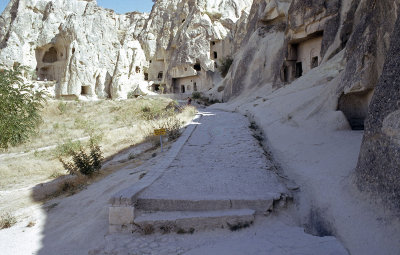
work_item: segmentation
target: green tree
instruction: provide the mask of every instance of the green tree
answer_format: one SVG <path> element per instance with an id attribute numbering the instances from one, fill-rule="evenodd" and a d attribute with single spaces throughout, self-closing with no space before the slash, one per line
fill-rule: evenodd
<path id="1" fill-rule="evenodd" d="M 10 146 L 15 146 L 26 142 L 34 133 L 35 135 L 38 126 L 41 122 L 40 109 L 42 108 L 45 101 L 44 94 L 42 91 L 35 91 L 32 84 L 25 82 L 22 75 L 29 72 L 28 68 L 18 65 L 14 65 L 13 69 L 0 69 L 0 148 L 6 149 Z"/>

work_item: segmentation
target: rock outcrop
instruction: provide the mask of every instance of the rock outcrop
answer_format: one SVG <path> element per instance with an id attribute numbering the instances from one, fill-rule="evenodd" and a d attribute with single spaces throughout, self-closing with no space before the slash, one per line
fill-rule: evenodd
<path id="1" fill-rule="evenodd" d="M 361 190 L 366 190 L 375 194 L 379 194 L 384 200 L 397 209 L 400 209 L 400 88 L 400 45 L 397 43 L 400 38 L 400 19 L 398 18 L 390 44 L 391 46 L 381 75 L 369 108 L 365 132 L 356 173 L 357 173 L 357 183 Z"/>
<path id="2" fill-rule="evenodd" d="M 206 91 L 212 88 L 215 83 L 220 80 L 219 72 L 215 72 L 219 62 L 225 56 L 231 56 L 240 43 L 233 38 L 242 38 L 244 32 L 242 24 L 246 22 L 247 12 L 253 0 L 233 0 L 199 1 L 177 0 L 171 1 L 159 0 L 155 4 L 147 24 L 140 38 L 144 45 L 146 55 L 149 60 L 149 66 L 146 70 L 149 80 L 153 81 L 153 87 L 156 91 L 160 89 L 174 93 L 191 93 L 195 91 Z"/>
<path id="3" fill-rule="evenodd" d="M 0 63 L 9 67 L 17 62 L 36 70 L 38 82 L 45 81 L 56 81 L 54 96 L 61 97 L 93 96 L 101 98 L 124 98 L 138 87 L 163 92 L 180 92 L 190 94 L 194 91 L 205 91 L 212 87 L 215 80 L 221 80 L 216 68 L 219 59 L 232 54 L 233 50 L 238 47 L 239 41 L 232 38 L 240 38 L 244 32 L 242 24 L 246 22 L 247 13 L 252 0 L 220 0 L 216 1 L 162 0 L 156 1 L 151 14 L 131 13 L 120 15 L 109 10 L 98 7 L 96 1 L 84 0 L 63 1 L 59 0 L 12 0 L 0 18 Z"/>
<path id="4" fill-rule="evenodd" d="M 1 47 L 0 56 L 0 62 L 4 65 L 9 66 L 16 62 L 30 67 L 36 71 L 38 82 L 54 80 L 56 84 L 54 95 L 60 97 L 81 96 L 96 96 L 100 98 L 126 98 L 129 91 L 137 87 L 144 78 L 143 72 L 136 71 L 135 67 L 144 65 L 146 61 L 145 56 L 140 44 L 134 37 L 136 31 L 141 31 L 149 15 L 137 13 L 130 13 L 123 15 L 116 14 L 112 11 L 98 7 L 96 1 L 85 1 L 81 0 L 67 1 L 58 0 L 48 1 L 12 0 L 7 7 L 0 19 L 3 25 L 0 34 Z"/>
<path id="5" fill-rule="evenodd" d="M 395 51 L 397 45 L 388 53 L 389 47 L 396 41 L 395 24 L 397 18 L 400 1 L 344 0 L 327 1 L 327 0 L 294 1 L 279 0 L 261 1 L 255 0 L 249 14 L 245 36 L 228 74 L 224 80 L 208 93 L 211 98 L 224 101 L 230 101 L 237 106 L 244 102 L 250 104 L 258 98 L 265 97 L 284 86 L 290 86 L 300 78 L 307 82 L 328 84 L 325 92 L 320 95 L 321 99 L 311 97 L 307 100 L 322 101 L 313 109 L 305 108 L 310 103 L 304 103 L 304 109 L 297 109 L 298 115 L 305 114 L 304 121 L 310 121 L 312 116 L 319 116 L 318 125 L 324 126 L 324 123 L 339 129 L 348 128 L 355 130 L 363 130 L 365 120 L 368 116 L 365 136 L 356 173 L 359 187 L 374 191 L 379 191 L 386 201 L 398 205 L 399 172 L 397 159 L 400 146 L 397 141 L 398 104 Z M 334 70 L 326 70 L 333 58 L 337 64 Z M 381 76 L 384 62 L 388 61 L 385 75 Z M 260 89 L 267 94 L 254 96 Z M 259 107 L 259 102 L 253 102 L 254 107 Z M 311 76 L 322 77 L 320 81 Z M 319 74 L 315 72 L 326 72 L 326 75 Z M 380 76 L 380 84 L 375 91 Z M 373 104 L 369 106 L 374 94 Z M 335 116 L 331 121 L 328 116 Z M 392 44 L 390 38 L 393 33 Z"/>

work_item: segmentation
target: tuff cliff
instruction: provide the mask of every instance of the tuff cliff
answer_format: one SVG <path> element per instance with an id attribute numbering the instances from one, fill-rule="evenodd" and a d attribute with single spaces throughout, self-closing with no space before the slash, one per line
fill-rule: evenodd
<path id="1" fill-rule="evenodd" d="M 324 129 L 340 130 L 344 129 L 363 130 L 366 122 L 366 131 L 357 169 L 354 173 L 359 187 L 376 193 L 388 203 L 398 206 L 399 170 L 396 159 L 399 149 L 396 132 L 398 119 L 396 114 L 398 97 L 396 93 L 395 64 L 395 50 L 389 51 L 390 46 L 395 42 L 395 30 L 400 1 L 381 1 L 365 0 L 361 1 L 343 0 L 328 1 L 326 0 L 294 1 L 279 0 L 263 1 L 255 0 L 250 12 L 247 25 L 247 33 L 240 49 L 236 54 L 230 71 L 225 79 L 215 88 L 207 93 L 211 98 L 229 102 L 239 110 L 244 101 L 258 107 L 268 107 L 268 101 L 257 102 L 257 98 L 279 92 L 280 88 L 308 82 L 310 87 L 326 84 L 326 88 L 316 96 L 310 95 L 299 107 L 288 114 L 301 120 L 304 124 L 311 123 Z M 388 61 L 386 76 L 381 76 L 384 63 Z M 379 80 L 380 85 L 372 103 L 372 99 Z M 263 95 L 258 91 L 263 88 Z M 287 105 L 294 104 L 288 100 Z"/>
<path id="2" fill-rule="evenodd" d="M 143 91 L 148 89 L 161 92 L 184 92 L 203 91 L 212 87 L 214 79 L 220 79 L 219 73 L 215 72 L 217 59 L 230 54 L 239 46 L 240 38 L 241 26 L 237 24 L 246 22 L 247 12 L 253 1 L 248 0 L 184 1 L 172 1 L 162 0 L 156 1 L 151 14 L 131 13 L 119 15 L 110 10 L 98 7 L 96 1 L 82 0 L 63 1 L 59 0 L 11 0 L 0 18 L 0 63 L 10 67 L 16 62 L 30 67 L 36 71 L 38 82 L 54 81 L 53 94 L 58 97 L 92 96 L 102 98 L 126 98 L 129 92 L 135 91 L 139 86 Z"/>

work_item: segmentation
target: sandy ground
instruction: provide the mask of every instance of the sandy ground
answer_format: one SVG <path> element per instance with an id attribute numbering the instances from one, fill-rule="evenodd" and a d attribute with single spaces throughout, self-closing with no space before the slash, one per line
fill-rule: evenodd
<path id="1" fill-rule="evenodd" d="M 146 236 L 138 234 L 108 234 L 108 201 L 111 195 L 138 182 L 141 173 L 151 171 L 156 162 L 163 159 L 163 153 L 141 164 L 130 165 L 91 185 L 86 189 L 75 195 L 50 201 L 44 205 L 37 205 L 20 211 L 20 221 L 16 226 L 0 231 L 0 249 L 2 254 L 89 254 L 208 254 L 271 254 L 347 254 L 347 252 L 339 242 L 333 237 L 317 237 L 304 233 L 304 228 L 299 228 L 289 210 L 284 209 L 269 217 L 259 216 L 252 227 L 235 232 L 231 232 L 226 229 L 199 232 L 185 235 L 169 234 L 165 235 L 157 234 Z M 217 158 L 222 149 L 208 151 Z M 247 120 L 239 116 L 240 125 L 248 125 Z M 189 140 L 188 144 L 199 143 L 198 137 Z M 224 114 L 220 114 L 220 121 L 224 122 Z M 32 227 L 27 227 L 30 221 L 36 224 Z M 245 129 L 239 129 L 239 132 L 250 132 Z M 220 125 L 216 126 L 217 130 L 222 128 Z M 211 168 L 214 162 L 208 162 Z M 232 138 L 231 143 L 236 141 Z M 202 163 L 201 167 L 206 167 Z"/>

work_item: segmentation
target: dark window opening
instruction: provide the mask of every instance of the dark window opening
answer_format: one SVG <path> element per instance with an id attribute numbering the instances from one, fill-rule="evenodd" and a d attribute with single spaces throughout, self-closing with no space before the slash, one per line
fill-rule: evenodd
<path id="1" fill-rule="evenodd" d="M 211 44 L 214 45 L 216 44 L 215 41 L 212 41 Z"/>
<path id="2" fill-rule="evenodd" d="M 195 64 L 193 68 L 197 71 L 201 71 L 201 65 L 197 63 L 198 64 Z"/>
<path id="3" fill-rule="evenodd" d="M 302 62 L 297 62 L 296 65 L 296 76 L 294 77 L 298 78 L 302 76 L 303 74 Z"/>
<path id="4" fill-rule="evenodd" d="M 183 24 L 185 21 L 185 19 L 183 19 L 182 22 Z"/>
<path id="5" fill-rule="evenodd" d="M 217 59 L 218 57 L 218 55 L 216 51 L 213 52 L 214 59 Z"/>
<path id="6" fill-rule="evenodd" d="M 146 80 L 147 82 L 148 78 L 148 73 L 144 73 L 144 80 Z"/>
<path id="7" fill-rule="evenodd" d="M 160 91 L 160 85 L 154 85 L 154 91 L 156 92 Z"/>
<path id="8" fill-rule="evenodd" d="M 195 89 L 193 90 L 197 92 L 197 83 L 195 81 L 193 86 L 195 87 L 192 89 Z"/>
<path id="9" fill-rule="evenodd" d="M 319 61 L 318 57 L 313 57 L 311 60 L 311 69 L 316 68 L 314 67 L 318 67 Z"/>
<path id="10" fill-rule="evenodd" d="M 150 60 L 149 63 L 152 63 L 152 60 Z"/>
<path id="11" fill-rule="evenodd" d="M 81 95 L 89 95 L 90 93 L 90 86 L 82 86 L 81 89 Z"/>
<path id="12" fill-rule="evenodd" d="M 43 58 L 43 62 L 46 63 L 53 63 L 57 61 L 57 50 L 53 47 L 52 47 L 44 54 Z"/>
<path id="13" fill-rule="evenodd" d="M 185 93 L 185 86 L 183 85 L 181 85 L 181 93 Z"/>
<path id="14" fill-rule="evenodd" d="M 76 53 L 75 52 L 75 48 L 72 49 L 72 54 Z"/>
<path id="15" fill-rule="evenodd" d="M 136 66 L 136 73 L 140 73 L 141 70 L 139 66 Z"/>
<path id="16" fill-rule="evenodd" d="M 159 72 L 158 75 L 158 79 L 162 79 L 163 77 L 163 72 Z"/>

